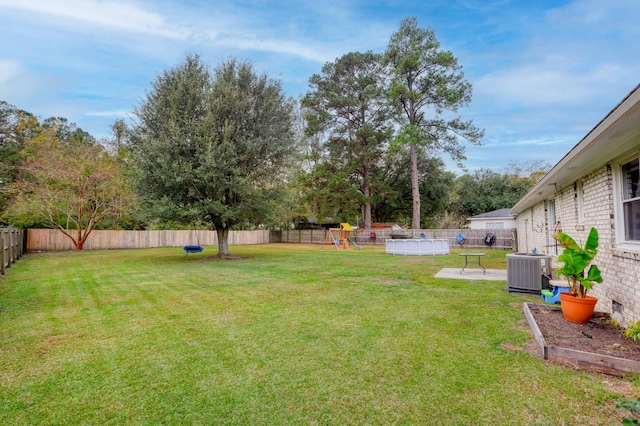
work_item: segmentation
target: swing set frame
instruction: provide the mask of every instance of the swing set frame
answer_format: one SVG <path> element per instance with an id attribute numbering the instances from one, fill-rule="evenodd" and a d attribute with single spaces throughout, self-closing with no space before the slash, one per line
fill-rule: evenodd
<path id="1" fill-rule="evenodd" d="M 323 249 L 326 244 L 333 244 L 338 251 L 341 247 L 345 249 L 350 249 L 350 243 L 351 233 L 353 229 L 349 223 L 341 223 L 339 228 L 328 228 L 321 249 Z"/>

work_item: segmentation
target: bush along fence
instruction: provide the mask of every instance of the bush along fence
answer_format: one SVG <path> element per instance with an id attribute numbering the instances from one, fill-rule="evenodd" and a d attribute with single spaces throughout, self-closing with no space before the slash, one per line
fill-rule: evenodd
<path id="1" fill-rule="evenodd" d="M 25 230 L 21 229 L 5 228 L 0 228 L 0 274 L 4 275 L 6 269 L 10 267 L 14 263 L 22 256 L 25 251 Z"/>
<path id="2" fill-rule="evenodd" d="M 93 230 L 84 246 L 84 250 L 101 249 L 125 249 L 167 247 L 182 247 L 188 245 L 217 246 L 217 235 L 215 231 L 193 230 L 131 231 Z M 418 238 L 447 239 L 451 248 L 486 248 L 515 250 L 516 244 L 515 230 L 461 230 L 457 229 L 443 230 L 431 230 L 411 230 L 412 238 Z M 249 231 L 229 231 L 229 245 L 244 245 L 274 243 L 290 243 L 323 244 L 327 232 L 322 229 L 310 230 L 294 230 L 272 231 L 267 230 Z M 26 240 L 26 251 L 57 251 L 76 250 L 71 241 L 58 230 L 50 229 L 28 229 Z M 360 245 L 384 246 L 391 237 L 392 230 L 371 230 L 359 229 L 351 232 L 351 237 Z M 496 237 L 491 246 L 485 245 L 485 239 L 489 231 Z M 458 243 L 457 238 L 460 233 L 466 237 L 462 244 Z M 375 238 L 371 237 L 375 232 Z"/>

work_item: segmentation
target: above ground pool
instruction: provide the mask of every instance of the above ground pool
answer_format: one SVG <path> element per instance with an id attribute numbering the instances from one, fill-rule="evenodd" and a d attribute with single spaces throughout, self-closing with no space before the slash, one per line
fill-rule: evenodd
<path id="1" fill-rule="evenodd" d="M 448 239 L 388 239 L 386 242 L 386 253 L 397 255 L 417 256 L 426 255 L 444 255 L 449 254 L 449 244 Z"/>

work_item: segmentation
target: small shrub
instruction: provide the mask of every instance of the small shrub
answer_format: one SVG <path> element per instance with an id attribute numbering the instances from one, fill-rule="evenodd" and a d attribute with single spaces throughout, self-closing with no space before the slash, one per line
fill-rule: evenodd
<path id="1" fill-rule="evenodd" d="M 627 325 L 624 331 L 624 333 L 625 337 L 630 338 L 634 341 L 638 341 L 640 337 L 640 320 L 636 320 L 629 325 Z"/>

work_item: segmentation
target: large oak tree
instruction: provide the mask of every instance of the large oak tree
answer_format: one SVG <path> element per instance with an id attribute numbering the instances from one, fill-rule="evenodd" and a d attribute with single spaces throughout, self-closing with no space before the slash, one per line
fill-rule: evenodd
<path id="1" fill-rule="evenodd" d="M 137 122 L 133 129 L 129 144 L 133 184 L 149 211 L 158 218 L 204 225 L 217 231 L 218 239 L 218 257 L 229 257 L 228 234 L 232 227 L 247 223 L 263 223 L 274 210 L 274 203 L 288 158 L 294 147 L 292 127 L 293 117 L 293 101 L 285 97 L 279 81 L 257 74 L 250 63 L 229 59 L 212 70 L 196 55 L 188 55 L 183 62 L 159 75 L 155 80 L 143 103 L 136 110 Z"/>

